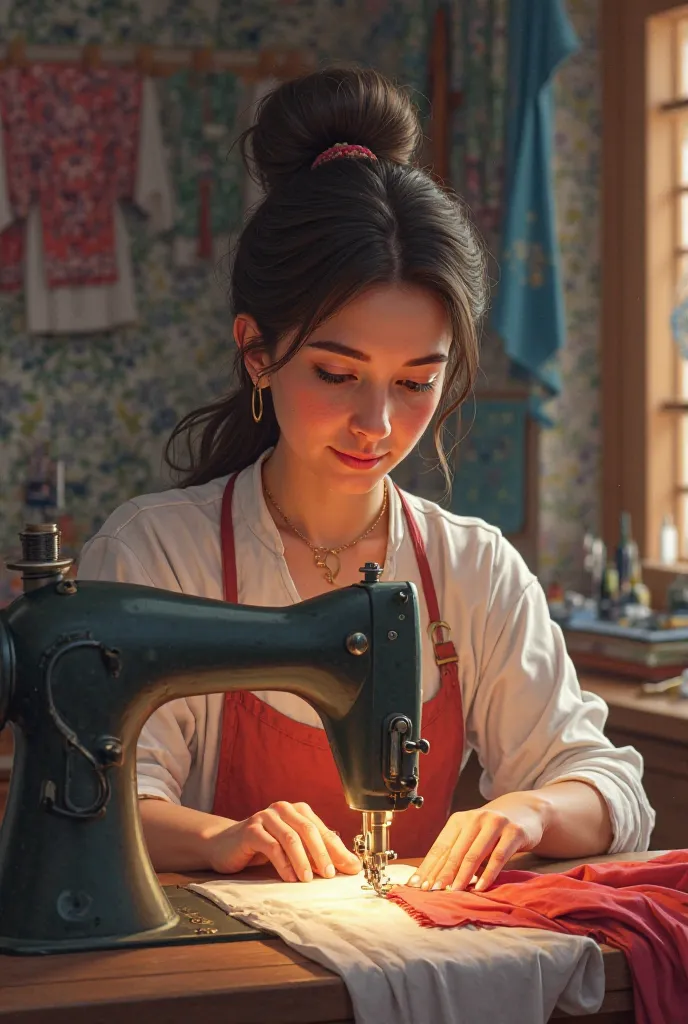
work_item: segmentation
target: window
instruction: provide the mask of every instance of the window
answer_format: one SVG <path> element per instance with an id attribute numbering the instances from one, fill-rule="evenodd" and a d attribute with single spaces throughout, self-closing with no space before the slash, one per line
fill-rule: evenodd
<path id="1" fill-rule="evenodd" d="M 616 543 L 620 512 L 628 509 L 645 564 L 643 572 L 657 602 L 663 600 L 663 592 L 677 570 L 658 566 L 660 523 L 671 512 L 680 532 L 680 557 L 688 562 L 688 363 L 682 359 L 672 334 L 671 316 L 683 288 L 688 302 L 688 4 L 658 0 L 603 0 L 601 25 L 603 97 L 601 405 L 603 534 L 608 546 Z"/>
<path id="2" fill-rule="evenodd" d="M 682 17 L 680 11 L 678 16 L 664 16 L 666 23 L 659 25 L 660 40 L 670 47 L 665 57 L 667 63 L 671 93 L 670 97 L 657 105 L 654 113 L 659 118 L 669 119 L 671 124 L 672 148 L 671 168 L 673 176 L 670 199 L 674 232 L 671 241 L 671 262 L 667 266 L 674 291 L 674 310 L 680 313 L 676 327 L 680 336 L 680 345 L 673 354 L 675 365 L 673 394 L 668 395 L 663 409 L 675 417 L 675 432 L 676 464 L 674 501 L 667 511 L 672 513 L 678 525 L 680 541 L 679 550 L 681 559 L 688 557 L 688 17 Z M 660 60 L 665 49 L 664 45 L 650 50 L 650 60 Z M 651 24 L 649 32 L 656 31 Z"/>
<path id="3" fill-rule="evenodd" d="M 675 96 L 664 112 L 674 116 L 675 164 L 674 214 L 676 229 L 676 244 L 674 266 L 674 277 L 677 304 L 679 300 L 688 313 L 688 18 L 682 18 L 671 23 L 673 68 L 672 75 L 675 86 Z M 676 414 L 678 435 L 679 471 L 676 483 L 676 503 L 680 558 L 688 558 L 688 314 L 683 345 L 683 357 L 677 350 L 676 393 L 669 402 L 670 410 Z"/>

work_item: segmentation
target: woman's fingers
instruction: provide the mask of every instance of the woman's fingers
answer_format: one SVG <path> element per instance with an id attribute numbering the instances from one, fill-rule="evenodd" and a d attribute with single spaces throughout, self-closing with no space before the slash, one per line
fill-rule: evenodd
<path id="1" fill-rule="evenodd" d="M 332 877 L 334 870 L 344 873 L 355 874 L 360 871 L 361 865 L 359 858 L 345 844 L 338 833 L 328 828 L 324 822 L 319 818 L 307 803 L 296 803 L 293 807 L 307 819 L 314 824 L 327 853 L 326 870 L 323 877 Z M 328 866 L 333 867 L 332 873 L 327 870 Z M 319 873 L 323 873 L 318 866 Z"/>
<path id="2" fill-rule="evenodd" d="M 360 861 L 353 852 L 348 851 L 338 834 L 329 829 L 306 803 L 293 804 L 280 800 L 258 816 L 267 830 L 281 843 L 298 878 L 302 881 L 312 881 L 314 872 L 325 878 L 333 878 L 337 870 L 352 874 L 359 873 Z"/>
<path id="3" fill-rule="evenodd" d="M 488 849 L 492 849 L 498 838 L 498 831 L 494 824 L 473 819 L 460 833 L 448 855 L 430 886 L 431 889 L 443 889 L 465 881 L 464 887 L 471 881 Z"/>
<path id="4" fill-rule="evenodd" d="M 250 867 L 256 867 L 265 865 L 269 862 L 268 858 L 265 854 L 261 853 L 255 853 L 248 864 L 245 866 Z"/>
<path id="5" fill-rule="evenodd" d="M 492 883 L 511 857 L 519 850 L 527 846 L 527 836 L 523 828 L 501 812 L 469 812 L 458 812 L 450 817 L 435 843 L 415 874 L 410 878 L 407 884 L 427 890 L 444 888 L 465 889 L 485 865 L 475 890 L 481 892 Z"/>
<path id="6" fill-rule="evenodd" d="M 475 890 L 480 893 L 492 885 L 509 860 L 524 846 L 524 837 L 516 825 L 509 825 L 504 830 L 476 884 Z"/>
<path id="7" fill-rule="evenodd" d="M 245 825 L 243 840 L 254 853 L 265 856 L 268 861 L 272 863 L 281 878 L 287 882 L 296 882 L 298 878 L 291 861 L 279 839 L 268 831 L 261 821 L 250 821 Z"/>
<path id="8" fill-rule="evenodd" d="M 479 871 L 481 866 L 490 855 L 498 843 L 501 830 L 497 824 L 492 822 L 486 822 L 467 847 L 463 843 L 459 858 L 452 856 L 452 863 L 446 865 L 438 881 L 441 888 L 466 889 L 473 878 Z"/>
<path id="9" fill-rule="evenodd" d="M 299 836 L 308 859 L 312 861 L 315 871 L 323 877 L 330 878 L 335 876 L 335 867 L 321 832 L 326 831 L 325 827 L 307 805 L 302 803 L 293 805 L 287 802 L 279 802 L 270 806 Z"/>
<path id="10" fill-rule="evenodd" d="M 279 842 L 287 857 L 299 881 L 313 881 L 313 871 L 302 839 L 296 828 L 282 817 L 273 805 L 258 816 L 265 830 Z"/>
<path id="11" fill-rule="evenodd" d="M 415 873 L 406 884 L 424 889 L 430 889 L 435 883 L 437 878 L 453 848 L 456 841 L 457 830 L 461 828 L 461 820 L 459 813 L 450 817 L 437 839 Z"/>

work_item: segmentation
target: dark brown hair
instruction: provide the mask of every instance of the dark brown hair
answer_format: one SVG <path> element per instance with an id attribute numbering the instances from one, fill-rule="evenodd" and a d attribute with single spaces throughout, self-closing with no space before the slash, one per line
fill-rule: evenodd
<path id="1" fill-rule="evenodd" d="M 449 467 L 441 444 L 443 425 L 472 390 L 478 366 L 478 326 L 484 310 L 487 290 L 484 252 L 458 197 L 437 185 L 427 172 L 413 165 L 423 139 L 418 115 L 407 93 L 376 71 L 348 66 L 324 69 L 281 84 L 260 102 L 255 123 L 240 139 L 242 155 L 249 171 L 267 193 L 245 224 L 232 259 L 230 298 L 233 313 L 253 316 L 260 332 L 244 349 L 263 349 L 271 359 L 281 338 L 296 333 L 287 353 L 264 372 L 270 374 L 285 364 L 318 326 L 366 289 L 383 284 L 406 284 L 428 290 L 442 301 L 450 319 L 453 343 L 433 428 L 438 457 L 449 484 Z M 164 453 L 169 467 L 183 474 L 181 486 L 198 485 L 248 466 L 279 439 L 279 430 L 269 388 L 263 388 L 264 412 L 258 425 L 251 416 L 252 384 L 241 351 L 236 354 L 235 370 L 238 387 L 229 395 L 186 415 L 174 429 Z M 315 157 L 337 142 L 365 145 L 378 160 L 341 158 L 310 169 Z M 173 445 L 183 435 L 189 460 L 182 466 L 172 458 Z"/>

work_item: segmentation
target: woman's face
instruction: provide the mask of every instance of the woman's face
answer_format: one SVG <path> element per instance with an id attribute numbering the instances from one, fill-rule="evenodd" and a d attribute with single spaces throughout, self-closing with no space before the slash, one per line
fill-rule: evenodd
<path id="1" fill-rule="evenodd" d="M 402 286 L 379 286 L 359 296 L 317 330 L 283 368 L 270 375 L 269 382 L 281 434 L 280 444 L 288 445 L 290 457 L 304 462 L 320 481 L 348 493 L 367 492 L 409 454 L 424 433 L 439 402 L 451 340 L 449 320 L 442 303 L 429 292 Z M 288 349 L 288 338 L 278 347 L 277 359 Z M 369 458 L 360 462 L 347 457 Z"/>

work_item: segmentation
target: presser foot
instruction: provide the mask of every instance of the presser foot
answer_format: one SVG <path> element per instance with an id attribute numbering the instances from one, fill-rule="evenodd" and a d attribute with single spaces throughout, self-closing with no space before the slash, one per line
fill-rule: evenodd
<path id="1" fill-rule="evenodd" d="M 354 852 L 360 857 L 363 867 L 366 884 L 362 886 L 362 890 L 373 891 L 382 898 L 389 892 L 393 885 L 387 874 L 387 867 L 389 862 L 396 859 L 396 853 L 390 849 L 383 852 L 372 852 L 370 848 L 371 844 L 370 832 L 356 836 L 354 842 Z"/>
<path id="2" fill-rule="evenodd" d="M 367 864 L 364 860 L 364 873 L 367 884 L 363 885 L 362 889 L 368 891 L 374 891 L 378 896 L 383 897 L 391 890 L 393 884 L 386 873 L 386 865 L 382 869 L 376 864 Z M 394 853 L 392 859 L 396 857 Z"/>

